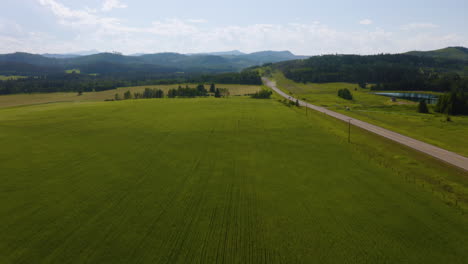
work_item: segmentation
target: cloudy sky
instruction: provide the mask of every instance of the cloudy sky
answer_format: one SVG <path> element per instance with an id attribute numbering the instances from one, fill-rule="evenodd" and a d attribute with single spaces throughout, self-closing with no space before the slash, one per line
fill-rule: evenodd
<path id="1" fill-rule="evenodd" d="M 3 0 L 0 12 L 0 54 L 20 51 L 38 53 L 69 53 L 86 50 L 117 51 L 127 54 L 136 53 L 176 52 L 187 53 L 235 50 L 250 52 L 265 50 L 288 50 L 301 55 L 340 53 L 372 54 L 379 53 L 394 53 L 412 50 L 428 50 L 451 46 L 468 46 L 468 0 L 395 0 L 389 1 L 385 0 L 281 0 L 239 0 L 233 1 L 211 0 L 200 0 L 194 1 L 180 0 Z"/>

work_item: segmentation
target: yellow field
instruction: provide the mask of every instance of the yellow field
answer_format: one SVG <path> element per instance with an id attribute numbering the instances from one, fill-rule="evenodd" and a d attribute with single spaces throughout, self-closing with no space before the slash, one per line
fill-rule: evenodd
<path id="1" fill-rule="evenodd" d="M 98 92 L 86 92 L 79 96 L 75 92 L 65 93 L 45 93 L 25 94 L 5 95 L 0 97 L 0 108 L 27 105 L 61 102 L 72 102 L 95 101 L 103 101 L 107 99 L 113 99 L 115 94 L 118 93 L 122 97 L 125 92 L 129 90 L 133 93 L 136 92 L 143 92 L 145 88 L 157 88 L 163 90 L 166 94 L 169 89 L 176 88 L 180 85 L 174 84 L 172 85 L 160 85 L 142 86 L 118 88 L 116 89 Z M 215 86 L 218 88 L 225 88 L 229 89 L 231 96 L 240 96 L 254 93 L 260 90 L 261 86 L 252 85 L 220 84 Z M 197 86 L 191 83 L 190 87 L 195 87 Z M 209 89 L 209 85 L 205 85 L 206 89 Z M 185 84 L 181 86 L 185 87 Z"/>

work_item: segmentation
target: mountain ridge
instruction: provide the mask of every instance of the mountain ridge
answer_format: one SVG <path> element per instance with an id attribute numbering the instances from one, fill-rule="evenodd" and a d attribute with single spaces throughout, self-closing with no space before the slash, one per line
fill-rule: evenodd
<path id="1" fill-rule="evenodd" d="M 135 67 L 143 67 L 143 65 L 153 65 L 158 66 L 157 69 L 168 68 L 192 72 L 196 71 L 205 72 L 228 72 L 239 71 L 245 68 L 265 64 L 303 58 L 302 56 L 297 56 L 288 51 L 265 51 L 248 54 L 240 53 L 240 51 L 235 55 L 226 55 L 194 54 L 190 55 L 170 52 L 163 53 L 145 54 L 137 56 L 127 55 L 123 55 L 119 53 L 101 53 L 83 56 L 77 56 L 62 54 L 48 54 L 49 56 L 19 52 L 0 55 L 0 61 L 5 69 L 8 63 L 24 64 L 38 66 L 50 67 L 55 66 L 62 67 L 63 70 L 70 69 L 92 68 L 96 69 L 99 67 L 84 67 L 91 65 L 107 64 L 120 65 L 114 67 L 123 71 L 127 66 L 131 70 L 135 70 Z M 107 70 L 103 69 L 95 73 L 104 72 Z"/>

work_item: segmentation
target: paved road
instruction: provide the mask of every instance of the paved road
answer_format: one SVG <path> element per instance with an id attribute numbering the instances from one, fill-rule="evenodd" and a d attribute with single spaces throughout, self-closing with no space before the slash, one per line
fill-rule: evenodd
<path id="1" fill-rule="evenodd" d="M 403 135 L 371 124 L 327 109 L 323 107 L 316 106 L 303 101 L 299 100 L 299 105 L 318 111 L 346 122 L 351 121 L 352 125 L 359 127 L 399 143 L 407 146 L 436 158 L 452 165 L 468 171 L 468 158 L 452 152 Z M 265 84 L 271 88 L 283 97 L 295 101 L 298 100 L 278 89 L 275 83 L 266 78 L 262 78 Z"/>

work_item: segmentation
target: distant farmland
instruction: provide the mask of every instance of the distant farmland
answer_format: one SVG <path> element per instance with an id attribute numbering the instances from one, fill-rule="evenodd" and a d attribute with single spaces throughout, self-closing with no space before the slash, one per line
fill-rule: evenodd
<path id="1" fill-rule="evenodd" d="M 0 81 L 13 80 L 21 79 L 23 78 L 27 78 L 24 76 L 10 76 L 0 75 Z"/>
<path id="2" fill-rule="evenodd" d="M 347 144 L 347 125 L 312 112 L 306 117 L 302 109 L 286 106 L 274 100 L 257 100 L 241 97 L 226 99 L 205 98 L 172 100 L 166 99 L 133 100 L 114 102 L 62 103 L 0 109 L 0 182 L 0 263 L 382 263 L 467 263 L 468 220 L 466 211 L 468 176 L 427 157 L 356 129 L 352 130 L 352 144 Z"/>
<path id="3" fill-rule="evenodd" d="M 143 86 L 127 87 L 104 91 L 98 92 L 85 92 L 80 96 L 75 92 L 40 93 L 26 94 L 17 94 L 0 96 L 0 108 L 25 105 L 40 104 L 62 102 L 75 102 L 98 101 L 103 101 L 109 99 L 113 99 L 117 92 L 122 98 L 125 91 L 131 91 L 132 93 L 139 92 L 143 92 L 145 88 L 159 89 L 163 90 L 166 94 L 169 89 L 176 88 L 180 85 L 176 84 L 173 84 L 171 85 L 155 85 Z M 251 85 L 221 84 L 217 84 L 216 87 L 221 88 L 225 88 L 229 90 L 231 96 L 237 96 L 241 95 L 252 94 L 262 89 L 261 86 Z M 196 84 L 183 84 L 182 86 L 188 85 L 193 88 L 197 86 Z M 209 85 L 205 85 L 206 89 L 209 89 Z"/>

